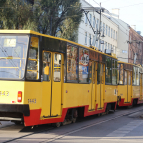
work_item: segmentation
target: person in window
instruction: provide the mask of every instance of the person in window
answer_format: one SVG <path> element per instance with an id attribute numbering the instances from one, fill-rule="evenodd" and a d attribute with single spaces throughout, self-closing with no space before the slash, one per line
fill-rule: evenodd
<path id="1" fill-rule="evenodd" d="M 44 73 L 43 78 L 44 81 L 49 81 L 49 63 L 46 63 L 46 65 L 44 69 Z"/>

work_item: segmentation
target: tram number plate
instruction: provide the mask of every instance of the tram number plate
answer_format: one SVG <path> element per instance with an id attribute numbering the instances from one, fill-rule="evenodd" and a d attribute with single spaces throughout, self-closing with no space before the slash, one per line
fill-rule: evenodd
<path id="1" fill-rule="evenodd" d="M 0 91 L 0 96 L 9 96 L 9 91 Z"/>
<path id="2" fill-rule="evenodd" d="M 32 103 L 36 103 L 36 99 L 28 99 L 28 103 L 31 104 Z"/>

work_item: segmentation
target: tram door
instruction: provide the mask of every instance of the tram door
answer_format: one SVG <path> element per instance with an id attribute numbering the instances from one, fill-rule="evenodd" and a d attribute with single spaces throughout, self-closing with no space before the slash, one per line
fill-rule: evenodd
<path id="1" fill-rule="evenodd" d="M 99 63 L 98 64 L 98 72 L 97 77 L 99 88 L 98 90 L 97 88 L 98 92 L 98 96 L 97 94 L 98 98 L 97 96 L 98 100 L 97 99 L 98 102 L 98 109 L 103 109 L 104 105 L 104 85 L 105 83 L 104 78 L 105 80 L 104 71 L 104 66 L 106 65 Z"/>
<path id="2" fill-rule="evenodd" d="M 96 63 L 94 61 L 90 61 L 89 63 L 90 69 L 90 78 L 89 76 L 90 81 L 91 93 L 91 97 L 89 103 L 90 101 L 89 106 L 89 111 L 96 109 L 95 108 L 95 76 L 96 70 L 95 72 Z"/>
<path id="3" fill-rule="evenodd" d="M 140 73 L 140 100 L 143 100 L 143 74 Z"/>
<path id="4" fill-rule="evenodd" d="M 61 115 L 61 93 L 62 83 L 61 85 L 62 81 L 61 82 L 62 78 L 62 63 L 61 65 L 62 59 L 62 54 L 57 53 L 53 53 L 53 60 L 52 75 L 52 82 L 51 86 L 52 86 L 51 103 L 51 116 L 56 116 Z"/>
<path id="5" fill-rule="evenodd" d="M 44 52 L 43 55 L 43 88 L 42 107 L 42 115 L 47 117 L 54 116 L 56 117 L 57 116 L 61 115 L 61 97 L 62 79 L 62 64 L 61 64 L 63 56 L 62 54 L 58 53 Z"/>
<path id="6" fill-rule="evenodd" d="M 125 71 L 125 85 L 127 85 L 127 92 L 125 100 L 126 101 L 124 102 L 131 103 L 132 89 L 131 82 L 132 72 L 130 71 Z"/>

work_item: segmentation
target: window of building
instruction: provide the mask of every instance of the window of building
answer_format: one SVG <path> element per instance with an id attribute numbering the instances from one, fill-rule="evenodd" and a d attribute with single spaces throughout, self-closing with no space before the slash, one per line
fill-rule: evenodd
<path id="1" fill-rule="evenodd" d="M 98 49 L 98 41 L 96 41 L 96 46 Z"/>
<path id="2" fill-rule="evenodd" d="M 89 14 L 90 18 L 89 19 L 92 26 L 92 14 Z"/>
<path id="3" fill-rule="evenodd" d="M 115 31 L 114 29 L 113 38 L 114 40 L 115 38 Z"/>
<path id="4" fill-rule="evenodd" d="M 85 32 L 85 43 L 87 46 L 87 32 Z"/>
<path id="5" fill-rule="evenodd" d="M 105 49 L 109 49 L 107 47 L 107 42 L 105 42 Z"/>
<path id="6" fill-rule="evenodd" d="M 111 51 L 110 45 L 108 42 L 108 49 L 110 49 Z"/>
<path id="7" fill-rule="evenodd" d="M 116 41 L 117 39 L 117 31 L 116 33 Z"/>
<path id="8" fill-rule="evenodd" d="M 93 17 L 93 28 L 95 28 L 95 17 Z"/>
<path id="9" fill-rule="evenodd" d="M 105 32 L 105 23 L 103 23 L 103 32 Z"/>
<path id="10" fill-rule="evenodd" d="M 112 37 L 112 27 L 111 29 L 111 39 Z"/>
<path id="11" fill-rule="evenodd" d="M 102 41 L 102 52 L 104 52 L 104 41 Z"/>
<path id="12" fill-rule="evenodd" d="M 111 44 L 111 50 L 113 53 L 113 48 Z"/>
<path id="13" fill-rule="evenodd" d="M 91 45 L 91 34 L 89 34 L 89 45 Z"/>
<path id="14" fill-rule="evenodd" d="M 88 68 L 89 64 L 89 50 L 81 48 L 79 48 L 79 82 L 82 83 L 88 83 L 89 81 L 89 75 L 88 77 L 89 73 L 89 66 Z"/>
<path id="15" fill-rule="evenodd" d="M 112 84 L 115 85 L 117 84 L 117 61 L 113 59 L 112 60 Z"/>
<path id="16" fill-rule="evenodd" d="M 67 81 L 70 82 L 78 82 L 78 48 L 74 47 L 75 46 L 68 45 L 67 48 Z"/>
<path id="17" fill-rule="evenodd" d="M 31 42 L 29 52 L 28 60 L 27 69 L 26 78 L 32 80 L 38 80 L 39 78 L 39 38 L 37 37 L 31 37 Z"/>
<path id="18" fill-rule="evenodd" d="M 95 30 L 99 31 L 99 19 L 97 19 L 97 23 L 96 26 L 97 24 L 97 29 Z"/>
<path id="19" fill-rule="evenodd" d="M 106 58 L 106 76 L 105 83 L 108 83 L 106 84 L 110 83 L 111 84 L 112 83 L 111 79 L 112 73 L 112 69 L 111 71 L 112 67 L 112 62 L 111 58 L 107 57 Z"/>
<path id="20" fill-rule="evenodd" d="M 88 14 L 86 15 L 85 13 L 85 24 L 88 24 L 88 19 L 87 18 Z"/>
<path id="21" fill-rule="evenodd" d="M 115 51 L 115 54 L 117 54 L 117 47 L 114 47 Z"/>
<path id="22" fill-rule="evenodd" d="M 106 24 L 106 35 L 108 35 L 108 26 Z"/>
<path id="23" fill-rule="evenodd" d="M 110 26 L 108 29 L 108 35 L 110 38 Z"/>

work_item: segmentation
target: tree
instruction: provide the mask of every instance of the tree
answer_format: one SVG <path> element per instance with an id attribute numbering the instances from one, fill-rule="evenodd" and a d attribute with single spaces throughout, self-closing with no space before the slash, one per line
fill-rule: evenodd
<path id="1" fill-rule="evenodd" d="M 0 28 L 3 29 L 29 29 L 37 31 L 44 34 L 47 34 L 64 38 L 74 41 L 78 40 L 77 39 L 77 33 L 78 27 L 81 21 L 82 15 L 80 0 L 34 0 L 34 5 L 31 4 L 29 0 L 0 0 L 0 4 L 2 8 L 0 10 L 0 17 L 1 15 L 0 22 Z"/>
<path id="2" fill-rule="evenodd" d="M 0 5 L 2 4 L 3 7 L 1 9 L 1 19 L 0 17 L 1 25 L 1 29 L 25 29 L 30 28 L 32 30 L 37 30 L 37 26 L 35 24 L 35 20 L 33 18 L 32 5 L 27 3 L 27 2 L 19 0 L 0 0 Z"/>
<path id="3" fill-rule="evenodd" d="M 37 0 L 37 3 L 35 3 L 34 8 L 36 13 L 38 17 L 37 20 L 38 20 L 37 23 L 39 23 L 38 27 L 38 31 L 43 33 L 44 34 L 48 34 L 68 39 L 76 41 L 74 40 L 77 38 L 74 38 L 78 29 L 78 27 L 81 21 L 82 16 L 81 5 L 79 1 L 80 0 L 66 0 L 68 1 L 62 0 Z"/>

